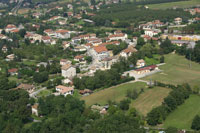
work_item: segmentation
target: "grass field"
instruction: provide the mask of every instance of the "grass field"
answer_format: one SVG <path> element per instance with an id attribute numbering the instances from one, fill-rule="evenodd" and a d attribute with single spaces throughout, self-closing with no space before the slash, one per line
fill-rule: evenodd
<path id="1" fill-rule="evenodd" d="M 144 88 L 146 86 L 145 83 L 141 82 L 138 82 L 134 83 L 129 83 L 106 89 L 98 91 L 99 92 L 94 92 L 94 93 L 88 96 L 83 97 L 80 99 L 85 100 L 87 106 L 89 106 L 97 103 L 103 105 L 107 103 L 108 103 L 109 100 L 118 102 L 125 98 L 126 97 L 126 93 L 128 89 L 134 89 L 139 90 L 143 87 Z"/>
<path id="2" fill-rule="evenodd" d="M 51 94 L 51 90 L 44 90 L 42 91 L 36 96 L 41 97 L 45 97 Z"/>
<path id="3" fill-rule="evenodd" d="M 191 95 L 190 98 L 185 101 L 185 103 L 180 106 L 173 112 L 168 116 L 164 123 L 164 127 L 166 127 L 166 128 L 170 126 L 171 126 L 181 129 L 190 129 L 192 121 L 195 116 L 195 115 L 200 114 L 200 96 L 195 95 Z"/>
<path id="4" fill-rule="evenodd" d="M 136 100 L 131 103 L 131 107 L 137 108 L 136 109 L 138 112 L 145 116 L 146 116 L 146 114 L 152 110 L 154 108 L 162 104 L 163 99 L 168 96 L 168 95 L 170 91 L 170 89 L 159 87 L 154 87 L 154 88 L 146 90 L 146 91 L 139 96 Z"/>
<path id="5" fill-rule="evenodd" d="M 186 1 L 174 2 L 167 3 L 155 4 L 148 5 L 149 8 L 154 9 L 163 9 L 172 8 L 176 6 L 176 7 L 181 8 L 185 8 L 195 6 L 200 5 L 200 0 L 190 0 Z"/>
<path id="6" fill-rule="evenodd" d="M 173 84 L 177 84 L 188 83 L 193 86 L 196 85 L 200 85 L 200 64 L 194 62 L 190 63 L 192 64 L 190 69 L 189 66 L 189 62 L 185 57 L 174 54 L 170 54 L 165 56 L 165 60 L 166 64 L 159 67 L 161 70 L 165 70 L 163 72 L 152 75 L 144 78 L 144 80 L 156 80 L 161 82 Z"/>

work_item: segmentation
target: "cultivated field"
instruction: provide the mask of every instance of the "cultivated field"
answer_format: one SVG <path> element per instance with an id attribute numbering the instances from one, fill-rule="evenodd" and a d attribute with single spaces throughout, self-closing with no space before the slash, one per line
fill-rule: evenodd
<path id="1" fill-rule="evenodd" d="M 113 87 L 95 92 L 92 94 L 88 96 L 83 97 L 80 99 L 85 100 L 87 106 L 89 106 L 97 103 L 103 105 L 107 103 L 108 103 L 109 99 L 110 101 L 114 101 L 118 102 L 125 98 L 126 97 L 126 93 L 128 89 L 135 89 L 139 91 L 140 89 L 145 87 L 146 85 L 145 83 L 141 82 L 138 82 L 134 83 L 130 83 L 124 84 L 114 87 Z"/>
<path id="2" fill-rule="evenodd" d="M 174 54 L 170 54 L 165 56 L 165 60 L 166 64 L 162 66 L 159 67 L 163 72 L 152 75 L 145 78 L 143 79 L 146 80 L 156 80 L 161 82 L 173 84 L 177 84 L 188 83 L 193 86 L 196 85 L 200 85 L 200 64 L 193 62 L 191 63 L 191 67 L 190 69 L 189 65 L 190 67 L 189 62 L 185 57 Z"/>
<path id="3" fill-rule="evenodd" d="M 185 101 L 185 103 L 180 106 L 173 112 L 168 116 L 164 123 L 164 127 L 166 127 L 166 128 L 171 126 L 181 129 L 190 129 L 192 122 L 192 121 L 195 116 L 195 115 L 200 114 L 200 96 L 195 95 L 191 95 L 190 98 Z"/>
<path id="4" fill-rule="evenodd" d="M 136 109 L 138 112 L 145 116 L 146 116 L 148 112 L 149 112 L 154 108 L 162 104 L 164 98 L 167 97 L 170 91 L 170 89 L 166 88 L 158 87 L 154 87 L 154 88 L 146 90 L 146 91 L 139 96 L 136 100 L 131 103 L 131 107 L 137 108 Z"/>
<path id="5" fill-rule="evenodd" d="M 155 4 L 148 5 L 149 8 L 156 9 L 164 9 L 176 7 L 181 8 L 185 8 L 195 6 L 200 5 L 200 0 L 190 0 L 186 1 L 174 2 L 167 3 Z"/>

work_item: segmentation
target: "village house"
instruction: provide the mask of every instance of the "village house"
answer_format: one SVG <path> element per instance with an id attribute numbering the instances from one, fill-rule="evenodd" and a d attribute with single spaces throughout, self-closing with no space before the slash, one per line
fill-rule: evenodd
<path id="1" fill-rule="evenodd" d="M 67 12 L 68 17 L 73 17 L 74 16 L 73 12 Z"/>
<path id="2" fill-rule="evenodd" d="M 2 48 L 2 52 L 5 53 L 8 51 L 7 47 L 4 45 Z"/>
<path id="3" fill-rule="evenodd" d="M 145 24 L 141 24 L 139 25 L 139 29 L 147 30 L 150 29 L 154 29 L 164 26 L 164 23 L 162 22 L 159 21 L 161 20 L 154 20 L 156 21 L 148 22 Z"/>
<path id="4" fill-rule="evenodd" d="M 51 36 L 55 36 L 55 32 L 51 29 L 48 29 L 44 30 L 44 33 L 47 34 L 47 35 L 53 37 Z"/>
<path id="5" fill-rule="evenodd" d="M 70 38 L 70 32 L 67 30 L 60 29 L 56 31 L 55 30 L 56 36 L 54 37 L 62 39 L 66 39 Z"/>
<path id="6" fill-rule="evenodd" d="M 73 9 L 73 5 L 71 4 L 67 4 L 67 8 L 72 9 Z"/>
<path id="7" fill-rule="evenodd" d="M 6 61 L 11 61 L 15 59 L 15 55 L 13 54 L 8 55 L 6 57 Z"/>
<path id="8" fill-rule="evenodd" d="M 13 69 L 8 69 L 8 73 L 12 76 L 18 75 L 18 69 L 16 68 L 11 68 Z"/>
<path id="9" fill-rule="evenodd" d="M 29 93 L 31 93 L 35 90 L 35 86 L 34 85 L 26 84 L 21 84 L 15 89 L 21 89 L 25 90 Z"/>
<path id="10" fill-rule="evenodd" d="M 67 65 L 63 65 L 61 69 L 62 71 L 62 76 L 66 78 L 70 78 L 76 76 L 76 68 L 70 64 L 65 64 Z"/>
<path id="11" fill-rule="evenodd" d="M 174 19 L 175 24 L 180 25 L 182 22 L 182 18 L 179 17 Z"/>
<path id="12" fill-rule="evenodd" d="M 17 29 L 17 27 L 16 26 L 12 24 L 8 24 L 5 29 L 6 32 L 9 32 Z"/>
<path id="13" fill-rule="evenodd" d="M 63 17 L 60 16 L 55 16 L 51 17 L 48 21 L 52 21 L 57 20 Z"/>
<path id="14" fill-rule="evenodd" d="M 85 46 L 88 50 L 90 48 L 94 46 L 90 43 L 86 43 Z"/>
<path id="15" fill-rule="evenodd" d="M 146 65 L 144 60 L 143 59 L 139 59 L 141 60 L 138 60 L 136 64 L 136 68 L 144 67 Z"/>
<path id="16" fill-rule="evenodd" d="M 56 90 L 60 95 L 64 95 L 66 97 L 68 95 L 73 95 L 74 92 L 74 88 L 72 87 L 67 87 L 62 85 L 58 85 L 57 87 L 56 85 Z"/>
<path id="17" fill-rule="evenodd" d="M 49 36 L 42 36 L 42 40 L 45 44 L 49 44 L 54 45 L 56 44 L 56 40 L 53 39 Z"/>
<path id="18" fill-rule="evenodd" d="M 93 52 L 92 52 L 94 57 L 97 57 L 98 60 L 101 60 L 110 56 L 110 55 L 106 47 L 104 46 L 97 46 L 93 47 Z"/>
<path id="19" fill-rule="evenodd" d="M 50 44 L 51 42 L 51 37 L 49 36 L 42 36 L 42 41 L 47 44 Z"/>
<path id="20" fill-rule="evenodd" d="M 34 104 L 31 108 L 33 116 L 34 115 L 39 116 L 38 111 L 38 104 Z"/>
<path id="21" fill-rule="evenodd" d="M 33 13 L 32 16 L 35 18 L 39 19 L 42 14 L 38 12 L 37 13 Z"/>
<path id="22" fill-rule="evenodd" d="M 39 30 L 40 26 L 41 25 L 33 24 L 32 23 L 32 27 L 38 30 Z"/>
<path id="23" fill-rule="evenodd" d="M 63 41 L 62 44 L 62 46 L 64 50 L 68 48 L 69 46 L 70 48 L 70 42 L 68 41 Z"/>
<path id="24" fill-rule="evenodd" d="M 84 61 L 84 56 L 80 55 L 78 55 L 74 57 L 74 61 L 80 62 Z"/>
<path id="25" fill-rule="evenodd" d="M 128 38 L 127 34 L 119 33 L 121 34 L 116 34 L 108 36 L 108 38 L 110 41 L 119 40 L 126 41 L 124 40 Z"/>
<path id="26" fill-rule="evenodd" d="M 59 25 L 65 25 L 66 24 L 66 20 L 58 20 Z"/>
<path id="27" fill-rule="evenodd" d="M 73 79 L 71 78 L 66 78 L 62 80 L 62 83 L 65 84 L 73 85 Z"/>
<path id="28" fill-rule="evenodd" d="M 100 45 L 106 46 L 109 45 L 118 45 L 116 46 L 120 45 L 120 42 L 118 41 L 113 41 L 109 42 L 101 43 Z"/>
<path id="29" fill-rule="evenodd" d="M 101 62 L 103 65 L 101 69 L 102 70 L 106 70 L 111 69 L 111 66 L 115 63 L 117 62 L 117 58 L 115 57 L 107 57 L 109 58 L 104 58 Z"/>
<path id="30" fill-rule="evenodd" d="M 133 37 L 133 43 L 136 44 L 137 44 L 138 37 Z"/>
<path id="31" fill-rule="evenodd" d="M 80 45 L 73 48 L 75 49 L 72 49 L 76 52 L 80 52 L 87 51 L 86 47 Z"/>
<path id="32" fill-rule="evenodd" d="M 133 54 L 131 53 L 137 52 L 137 48 L 136 50 L 132 45 L 129 45 L 128 48 L 124 49 L 120 54 L 121 57 L 127 58 Z"/>
<path id="33" fill-rule="evenodd" d="M 152 66 L 142 67 L 144 68 L 139 68 L 135 70 L 134 71 L 135 74 L 145 74 L 157 69 L 159 68 L 155 65 L 150 65 Z"/>
<path id="34" fill-rule="evenodd" d="M 37 34 L 29 32 L 27 32 L 25 36 L 25 38 L 29 39 L 31 42 L 31 43 L 35 43 L 37 41 L 41 42 L 42 40 L 42 35 Z"/>
<path id="35" fill-rule="evenodd" d="M 61 59 L 60 62 L 61 67 L 62 66 L 67 64 L 71 64 L 72 62 L 69 60 L 65 59 Z"/>
<path id="36" fill-rule="evenodd" d="M 97 46 L 102 43 L 102 40 L 98 38 L 90 38 L 86 40 L 88 41 L 87 42 L 92 44 L 93 46 Z"/>
<path id="37" fill-rule="evenodd" d="M 0 39 L 4 40 L 2 39 L 8 39 L 8 37 L 2 34 L 0 34 Z"/>
<path id="38" fill-rule="evenodd" d="M 154 30 L 156 29 L 152 30 L 153 29 L 148 29 L 146 30 L 145 31 L 145 35 L 147 35 L 151 37 L 158 35 L 159 32 L 162 32 L 159 30 Z"/>

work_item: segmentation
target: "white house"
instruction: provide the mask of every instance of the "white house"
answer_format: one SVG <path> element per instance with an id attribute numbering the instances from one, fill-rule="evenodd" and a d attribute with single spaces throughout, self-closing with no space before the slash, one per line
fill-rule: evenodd
<path id="1" fill-rule="evenodd" d="M 60 92 L 60 95 L 64 95 L 65 96 L 69 95 L 73 95 L 74 91 L 74 88 L 72 87 L 67 87 L 62 85 L 58 85 L 57 87 L 56 85 L 56 90 L 59 94 Z"/>
<path id="2" fill-rule="evenodd" d="M 34 104 L 32 107 L 32 114 L 36 115 L 37 117 L 38 115 L 38 104 Z"/>
<path id="3" fill-rule="evenodd" d="M 65 59 L 61 59 L 60 61 L 60 65 L 63 66 L 67 64 L 71 64 L 72 62 L 69 60 Z"/>
<path id="4" fill-rule="evenodd" d="M 154 35 L 158 35 L 159 31 L 154 30 L 150 29 L 146 29 L 148 30 L 145 30 L 145 35 L 147 35 L 151 37 L 156 36 Z"/>
<path id="5" fill-rule="evenodd" d="M 137 61 L 136 66 L 137 68 L 144 67 L 146 65 L 144 60 L 142 59 L 141 59 Z"/>
<path id="6" fill-rule="evenodd" d="M 182 22 L 182 18 L 179 17 L 174 19 L 175 24 L 180 25 Z"/>
<path id="7" fill-rule="evenodd" d="M 65 64 L 67 65 L 62 66 L 62 76 L 66 78 L 74 77 L 76 74 L 76 68 L 74 67 L 70 64 Z"/>
<path id="8" fill-rule="evenodd" d="M 60 29 L 60 30 L 55 31 L 56 33 L 56 38 L 65 39 L 71 38 L 70 37 L 70 32 L 67 30 Z"/>
<path id="9" fill-rule="evenodd" d="M 101 60 L 110 56 L 110 54 L 106 47 L 107 46 L 101 46 L 103 45 L 99 46 L 95 46 L 93 49 L 93 53 L 92 51 L 93 55 L 93 56 L 97 57 L 98 60 Z"/>
<path id="10" fill-rule="evenodd" d="M 120 54 L 121 57 L 127 58 L 133 54 L 131 53 L 137 52 L 137 51 L 134 47 L 130 45 L 128 48 L 123 50 Z"/>
<path id="11" fill-rule="evenodd" d="M 119 40 L 126 41 L 124 40 L 128 38 L 127 34 L 119 33 L 121 34 L 116 34 L 108 36 L 108 39 L 111 41 L 115 40 Z"/>

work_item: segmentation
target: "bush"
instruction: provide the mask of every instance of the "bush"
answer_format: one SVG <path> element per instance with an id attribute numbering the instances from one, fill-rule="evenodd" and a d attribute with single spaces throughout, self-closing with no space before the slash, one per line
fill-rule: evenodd
<path id="1" fill-rule="evenodd" d="M 125 99 L 119 102 L 121 103 L 119 105 L 120 109 L 124 110 L 128 110 L 129 109 L 129 105 L 131 101 L 129 99 Z"/>

